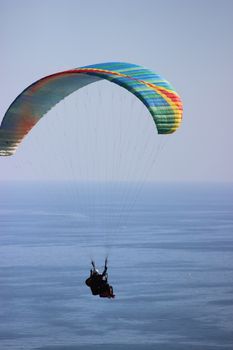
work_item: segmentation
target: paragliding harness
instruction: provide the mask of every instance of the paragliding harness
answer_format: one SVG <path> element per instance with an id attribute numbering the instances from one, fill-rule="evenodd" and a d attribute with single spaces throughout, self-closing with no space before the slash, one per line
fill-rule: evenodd
<path id="1" fill-rule="evenodd" d="M 91 263 L 93 267 L 90 271 L 90 276 L 85 282 L 88 287 L 90 287 L 91 291 L 93 295 L 98 295 L 103 298 L 114 298 L 115 296 L 113 292 L 113 287 L 108 284 L 107 265 L 107 259 L 105 259 L 105 265 L 104 270 L 102 274 L 99 273 L 95 266 L 95 264 L 93 260 Z"/>

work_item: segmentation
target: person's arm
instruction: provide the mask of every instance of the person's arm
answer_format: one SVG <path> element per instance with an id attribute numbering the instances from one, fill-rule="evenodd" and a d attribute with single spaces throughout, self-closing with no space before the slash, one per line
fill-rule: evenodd
<path id="1" fill-rule="evenodd" d="M 104 272 L 103 270 L 102 276 L 105 276 L 107 271 L 107 257 L 105 260 Z"/>
<path id="2" fill-rule="evenodd" d="M 106 265 L 102 274 L 102 276 L 105 276 L 107 271 L 107 268 Z"/>

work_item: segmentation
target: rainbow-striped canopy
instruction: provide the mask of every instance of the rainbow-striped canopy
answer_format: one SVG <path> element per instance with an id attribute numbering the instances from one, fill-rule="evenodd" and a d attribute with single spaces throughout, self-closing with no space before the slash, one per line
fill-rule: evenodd
<path id="1" fill-rule="evenodd" d="M 145 104 L 153 118 L 159 134 L 169 134 L 174 132 L 180 125 L 182 118 L 182 103 L 180 97 L 174 90 L 171 85 L 158 74 L 138 65 L 121 62 L 111 62 L 91 65 L 56 73 L 43 78 L 34 83 L 25 89 L 13 102 L 7 111 L 0 126 L 0 156 L 8 156 L 14 154 L 18 146 L 24 137 L 41 118 L 53 107 L 60 101 L 73 92 L 87 85 L 95 82 L 104 79 L 117 84 L 125 88 L 135 95 Z"/>

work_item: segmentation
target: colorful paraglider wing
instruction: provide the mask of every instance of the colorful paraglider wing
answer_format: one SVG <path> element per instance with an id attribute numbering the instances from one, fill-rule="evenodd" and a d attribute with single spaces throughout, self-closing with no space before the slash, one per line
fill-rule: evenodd
<path id="1" fill-rule="evenodd" d="M 6 156 L 14 154 L 19 144 L 25 136 L 40 119 L 53 107 L 60 101 L 73 92 L 91 83 L 104 79 L 117 84 L 127 89 L 141 100 L 146 106 L 150 112 L 156 125 L 159 134 L 168 134 L 173 132 L 179 127 L 182 117 L 182 103 L 180 98 L 169 83 L 159 75 L 143 67 L 137 65 L 126 63 L 112 62 L 92 65 L 61 72 L 45 77 L 29 86 L 16 98 L 7 111 L 3 119 L 0 129 L 0 156 Z"/>

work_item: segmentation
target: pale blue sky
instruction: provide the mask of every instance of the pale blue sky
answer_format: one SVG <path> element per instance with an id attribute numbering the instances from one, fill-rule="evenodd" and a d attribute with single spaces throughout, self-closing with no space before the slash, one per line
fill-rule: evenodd
<path id="1" fill-rule="evenodd" d="M 72 99 L 65 102 L 45 120 L 30 134 L 14 157 L 0 159 L 0 180 L 13 179 L 69 178 L 67 168 L 61 160 L 66 156 L 68 146 L 73 160 L 78 158 L 78 164 L 72 164 L 76 178 L 85 179 L 126 179 L 131 180 L 143 177 L 147 180 L 186 181 L 233 181 L 233 169 L 232 160 L 233 140 L 232 136 L 233 120 L 231 103 L 233 70 L 233 2 L 224 0 L 218 1 L 185 1 L 129 0 L 23 1 L 6 1 L 0 0 L 1 88 L 0 121 L 13 99 L 27 86 L 43 76 L 59 71 L 89 64 L 111 61 L 125 61 L 143 65 L 159 73 L 172 83 L 181 96 L 184 104 L 184 119 L 181 129 L 175 134 L 171 135 L 160 155 L 156 166 L 150 164 L 152 157 L 151 152 L 165 143 L 158 138 L 154 140 L 153 124 L 148 120 L 145 108 L 127 93 L 118 87 L 106 83 L 92 86 Z M 71 124 L 75 122 L 78 129 L 78 141 L 73 140 L 74 144 L 64 147 L 60 144 L 71 139 L 60 130 L 64 127 L 67 113 Z M 102 167 L 114 157 L 119 157 L 105 171 Z M 130 130 L 128 134 L 123 134 L 125 119 Z M 46 151 L 49 147 L 55 149 L 55 155 Z M 78 148 L 77 157 L 74 148 L 75 141 Z M 148 138 L 148 147 L 142 146 Z M 120 133 L 123 141 L 116 140 Z M 76 118 L 76 114 L 83 115 L 81 119 Z M 145 173 L 140 173 L 141 168 L 146 168 Z M 126 140 L 133 141 L 129 146 Z M 91 129 L 94 121 L 96 128 Z M 120 124 L 115 124 L 118 117 Z M 135 120 L 129 118 L 134 115 Z M 100 97 L 102 102 L 97 102 Z"/>

